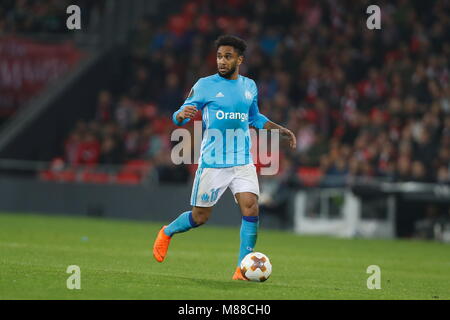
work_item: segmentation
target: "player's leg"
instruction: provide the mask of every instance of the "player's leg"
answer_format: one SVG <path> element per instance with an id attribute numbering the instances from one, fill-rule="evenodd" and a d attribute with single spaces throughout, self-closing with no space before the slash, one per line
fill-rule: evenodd
<path id="1" fill-rule="evenodd" d="M 248 254 L 254 251 L 254 248 L 256 244 L 259 224 L 259 212 L 258 208 L 257 195 L 253 193 L 249 192 L 243 192 L 241 193 L 236 193 L 235 196 L 240 208 L 242 215 L 240 233 L 240 239 L 239 254 L 238 258 L 236 271 L 233 277 L 234 280 L 245 280 L 241 273 L 240 268 L 240 264 L 243 258 Z"/>
<path id="2" fill-rule="evenodd" d="M 174 234 L 181 233 L 185 232 L 200 225 L 195 221 L 193 213 L 193 210 L 189 210 L 180 214 L 177 218 L 164 228 L 164 232 L 167 236 L 172 237 Z"/>
<path id="3" fill-rule="evenodd" d="M 208 221 L 210 216 L 212 212 L 213 206 L 209 207 L 200 207 L 196 206 L 192 208 L 192 214 L 194 222 L 196 225 L 197 226 L 204 224 Z"/>
<path id="4" fill-rule="evenodd" d="M 240 233 L 240 245 L 236 271 L 233 277 L 234 280 L 246 280 L 242 275 L 240 271 L 240 264 L 243 258 L 249 253 L 253 251 L 256 244 L 259 224 L 259 210 L 258 206 L 259 186 L 255 167 L 252 165 L 247 165 L 239 168 L 236 172 L 236 176 L 230 185 L 230 187 L 240 208 L 242 215 Z"/>
<path id="5" fill-rule="evenodd" d="M 159 262 L 163 262 L 167 254 L 168 248 L 173 235 L 179 233 L 185 232 L 189 230 L 198 226 L 198 225 L 194 217 L 195 210 L 190 210 L 182 213 L 174 220 L 168 225 L 161 228 L 154 243 L 153 248 L 153 255 L 155 259 Z M 191 203 L 194 207 L 195 204 L 195 200 L 197 196 L 199 187 L 202 181 L 202 177 L 204 174 L 204 168 L 198 168 L 196 172 L 192 190 L 191 199 Z"/>
<path id="6" fill-rule="evenodd" d="M 164 228 L 164 232 L 167 236 L 171 237 L 175 234 L 185 232 L 193 228 L 195 228 L 207 222 L 211 214 L 213 207 L 201 207 L 193 206 L 192 210 L 184 212 L 177 217 L 174 221 Z"/>
<path id="7" fill-rule="evenodd" d="M 211 213 L 213 207 L 193 207 L 191 211 L 186 211 L 181 214 L 173 221 L 167 226 L 163 226 L 159 232 L 154 244 L 153 250 L 153 254 L 155 258 L 158 262 L 163 262 L 167 253 L 171 238 L 174 234 L 181 233 L 185 232 L 193 228 L 195 228 L 203 224 L 208 220 Z"/>
<path id="8" fill-rule="evenodd" d="M 255 194 L 248 192 L 244 192 L 242 193 L 237 193 L 236 196 L 242 215 L 241 227 L 240 232 L 240 246 L 238 262 L 238 266 L 240 266 L 241 261 L 248 253 L 253 252 L 256 243 L 259 224 L 259 214 L 257 198 Z"/>
<path id="9" fill-rule="evenodd" d="M 233 176 L 227 177 L 226 170 L 209 168 L 199 168 L 196 173 L 191 196 L 191 200 L 192 210 L 181 213 L 177 218 L 168 225 L 161 228 L 154 243 L 153 250 L 153 255 L 158 262 L 164 261 L 171 240 L 174 234 L 185 232 L 191 229 L 206 223 L 212 211 L 212 208 L 227 187 Z"/>

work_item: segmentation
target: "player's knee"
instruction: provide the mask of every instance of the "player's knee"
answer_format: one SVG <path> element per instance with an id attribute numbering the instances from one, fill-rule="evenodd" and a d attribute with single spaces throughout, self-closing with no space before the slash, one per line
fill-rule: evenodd
<path id="1" fill-rule="evenodd" d="M 245 216 L 258 216 L 259 212 L 258 208 L 258 204 L 257 201 L 247 201 L 249 202 L 245 202 L 242 206 L 242 214 Z"/>
<path id="2" fill-rule="evenodd" d="M 210 210 L 195 208 L 192 215 L 194 221 L 197 225 L 201 225 L 206 223 L 208 221 L 210 214 Z"/>
<path id="3" fill-rule="evenodd" d="M 203 214 L 198 215 L 195 219 L 194 217 L 194 220 L 197 225 L 201 225 L 204 224 L 208 221 L 209 217 L 210 216 Z"/>

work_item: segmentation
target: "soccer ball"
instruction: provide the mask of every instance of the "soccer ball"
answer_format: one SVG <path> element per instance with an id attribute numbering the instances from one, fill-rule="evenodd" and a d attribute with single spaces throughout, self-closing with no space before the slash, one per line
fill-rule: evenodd
<path id="1" fill-rule="evenodd" d="M 262 282 L 267 280 L 271 274 L 272 270 L 272 266 L 269 259 L 265 254 L 258 252 L 252 252 L 247 254 L 241 262 L 240 266 L 242 274 L 244 277 L 251 281 Z"/>

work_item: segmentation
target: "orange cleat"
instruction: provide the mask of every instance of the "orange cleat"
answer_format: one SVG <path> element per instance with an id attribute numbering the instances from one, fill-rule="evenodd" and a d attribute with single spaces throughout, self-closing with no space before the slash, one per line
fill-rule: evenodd
<path id="1" fill-rule="evenodd" d="M 164 229 L 168 226 L 163 226 L 159 232 L 153 246 L 153 255 L 155 259 L 159 262 L 163 262 L 167 253 L 171 238 L 172 237 L 168 236 L 164 233 Z"/>
<path id="2" fill-rule="evenodd" d="M 232 280 L 239 280 L 248 281 L 248 280 L 242 273 L 240 267 L 237 267 L 235 272 L 232 278 Z"/>

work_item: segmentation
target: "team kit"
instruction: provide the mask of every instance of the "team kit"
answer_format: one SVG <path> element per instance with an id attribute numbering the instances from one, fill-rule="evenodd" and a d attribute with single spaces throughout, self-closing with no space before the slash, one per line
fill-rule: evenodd
<path id="1" fill-rule="evenodd" d="M 291 147 L 295 147 L 295 136 L 287 129 L 272 122 L 265 116 L 259 112 L 257 84 L 251 79 L 239 74 L 239 66 L 242 62 L 246 44 L 242 39 L 232 36 L 222 36 L 216 41 L 218 73 L 200 79 L 195 83 L 183 105 L 172 115 L 173 122 L 178 126 L 182 126 L 189 122 L 199 110 L 202 114 L 203 137 L 190 200 L 191 210 L 183 212 L 171 223 L 161 228 L 154 243 L 153 254 L 157 262 L 163 262 L 167 254 L 169 245 L 173 235 L 195 228 L 205 223 L 211 212 L 213 207 L 219 200 L 224 192 L 229 188 L 240 208 L 242 215 L 239 254 L 233 280 L 247 280 L 264 281 L 270 276 L 271 266 L 268 257 L 259 252 L 254 252 L 258 231 L 259 221 L 257 200 L 260 192 L 257 174 L 250 150 L 251 144 L 250 127 L 257 129 L 280 130 L 291 142 Z"/>

